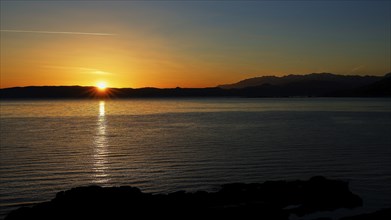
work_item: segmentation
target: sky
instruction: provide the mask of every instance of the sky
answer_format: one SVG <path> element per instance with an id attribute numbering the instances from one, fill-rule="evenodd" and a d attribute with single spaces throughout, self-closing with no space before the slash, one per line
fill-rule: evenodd
<path id="1" fill-rule="evenodd" d="M 124 88 L 157 87 L 161 88 L 184 87 L 213 87 L 221 84 L 232 83 L 248 78 L 269 75 L 282 76 L 292 74 L 302 74 L 325 72 L 348 75 L 383 75 L 391 71 L 391 1 L 208 1 L 6 1 L 2 0 L 0 12 L 0 44 L 1 48 L 0 87 L 4 88 L 17 86 L 66 85 L 94 86 L 99 82 L 106 82 L 109 87 Z"/>

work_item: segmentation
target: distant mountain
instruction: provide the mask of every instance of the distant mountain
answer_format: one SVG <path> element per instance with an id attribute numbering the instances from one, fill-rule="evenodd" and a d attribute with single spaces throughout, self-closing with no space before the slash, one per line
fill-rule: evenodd
<path id="1" fill-rule="evenodd" d="M 109 88 L 104 92 L 100 92 L 94 87 L 68 86 L 31 86 L 27 87 L 17 87 L 0 89 L 0 99 L 91 99 L 98 98 L 96 99 L 107 98 L 153 98 L 176 97 L 211 97 L 230 96 L 227 92 L 222 89 L 218 88 L 171 88 L 167 89 L 151 88 L 141 88 L 137 89 L 127 88 Z"/>
<path id="2" fill-rule="evenodd" d="M 383 77 L 375 76 L 345 76 L 326 73 L 314 73 L 307 75 L 292 75 L 281 77 L 270 76 L 264 77 L 260 77 L 244 80 L 234 84 L 224 85 L 218 87 L 206 88 L 169 88 L 165 89 L 155 88 L 141 88 L 137 89 L 127 88 L 118 89 L 114 88 L 109 89 L 105 92 L 100 92 L 94 87 L 68 86 L 41 86 L 19 87 L 0 89 L 0 99 L 76 99 L 107 98 L 153 98 L 176 97 L 391 97 L 391 73 L 387 74 Z"/>
<path id="3" fill-rule="evenodd" d="M 382 79 L 375 82 L 371 84 L 363 86 L 348 90 L 337 91 L 327 95 L 331 96 L 350 97 L 391 97 L 391 73 L 387 73 Z"/>
<path id="4" fill-rule="evenodd" d="M 70 86 L 29 86 L 27 87 L 16 87 L 10 88 L 0 89 L 0 98 L 5 99 L 39 99 L 43 98 L 46 99 L 69 98 L 79 98 L 86 97 L 94 95 L 93 91 L 97 90 L 92 87 Z"/>
<path id="5" fill-rule="evenodd" d="M 331 96 L 387 96 L 387 86 L 383 86 L 389 81 L 385 80 L 391 75 L 390 73 L 383 77 L 379 76 L 358 76 L 338 75 L 330 73 L 314 73 L 306 75 L 289 75 L 281 77 L 271 76 L 266 76 L 246 79 L 233 84 L 221 85 L 217 87 L 227 90 L 230 90 L 242 97 L 286 97 L 303 96 L 308 97 Z M 384 80 L 387 82 L 382 82 Z"/>
<path id="6" fill-rule="evenodd" d="M 346 86 L 353 88 L 356 87 L 370 84 L 381 79 L 383 77 L 375 76 L 360 76 L 338 75 L 330 73 L 311 73 L 313 74 L 301 75 L 289 75 L 281 77 L 271 76 L 265 76 L 252 78 L 243 80 L 236 83 L 217 86 L 224 89 L 240 89 L 248 87 L 252 87 L 261 86 L 266 84 L 276 86 L 284 86 L 290 84 L 304 84 L 310 82 L 317 82 L 328 83 L 326 82 L 334 83 Z"/>

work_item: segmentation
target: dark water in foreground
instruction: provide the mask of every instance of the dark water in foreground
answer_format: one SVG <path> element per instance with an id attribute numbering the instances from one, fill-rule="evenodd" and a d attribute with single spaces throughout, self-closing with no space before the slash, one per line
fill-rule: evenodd
<path id="1" fill-rule="evenodd" d="M 131 185 L 139 187 L 143 192 L 170 192 L 180 190 L 194 191 L 199 190 L 215 191 L 220 184 L 234 182 L 263 182 L 269 180 L 282 180 L 306 179 L 315 175 L 323 175 L 330 178 L 349 180 L 351 189 L 365 200 L 361 211 L 371 211 L 391 206 L 391 99 L 166 99 L 160 100 L 56 101 L 1 101 L 0 124 L 0 198 L 1 218 L 8 212 L 23 204 L 43 201 L 53 198 L 56 192 L 74 187 L 95 184 L 106 186 Z"/>

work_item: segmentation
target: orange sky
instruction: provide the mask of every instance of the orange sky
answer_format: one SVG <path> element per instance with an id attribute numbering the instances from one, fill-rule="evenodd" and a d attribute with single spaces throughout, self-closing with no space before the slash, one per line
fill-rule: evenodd
<path id="1" fill-rule="evenodd" d="M 130 37 L 131 33 L 121 33 L 121 35 L 107 36 L 73 35 L 65 35 L 59 34 L 55 36 L 47 34 L 35 33 L 22 34 L 24 39 L 15 38 L 21 33 L 1 33 L 3 38 L 1 47 L 2 59 L 1 73 L 2 77 L 1 87 L 33 85 L 94 85 L 98 81 L 106 81 L 109 86 L 118 87 L 140 87 L 144 86 L 171 87 L 175 86 L 190 87 L 214 86 L 220 83 L 235 80 L 235 77 L 229 77 L 229 74 L 234 74 L 235 70 L 227 68 L 223 65 L 211 63 L 183 56 L 163 42 L 158 42 L 154 39 L 134 39 L 138 44 L 126 42 Z M 220 74 L 227 74 L 227 79 L 222 79 Z"/>
<path id="2" fill-rule="evenodd" d="M 390 60 L 391 56 L 389 21 L 390 10 L 387 2 L 335 3 L 314 3 L 232 2 L 209 3 L 205 2 L 170 2 L 150 3 L 121 1 L 77 2 L 49 1 L 26 2 L 5 2 L 1 1 L 1 45 L 0 88 L 35 85 L 95 85 L 100 81 L 105 81 L 109 87 L 206 87 L 235 82 L 246 78 L 265 75 L 305 74 L 316 72 L 330 72 L 340 74 L 383 75 L 391 70 Z M 327 13 L 318 10 L 327 8 Z"/>

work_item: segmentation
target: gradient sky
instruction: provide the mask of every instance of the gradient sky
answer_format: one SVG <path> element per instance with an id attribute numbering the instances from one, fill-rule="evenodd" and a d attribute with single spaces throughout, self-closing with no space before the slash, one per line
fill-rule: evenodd
<path id="1" fill-rule="evenodd" d="M 391 23 L 391 1 L 207 1 L 80 1 L 1 1 L 1 50 L 0 87 L 39 85 L 95 85 L 99 81 L 106 81 L 109 87 L 205 87 L 234 82 L 251 77 L 269 75 L 305 74 L 316 72 L 328 72 L 350 75 L 383 75 L 391 70 Z"/>

